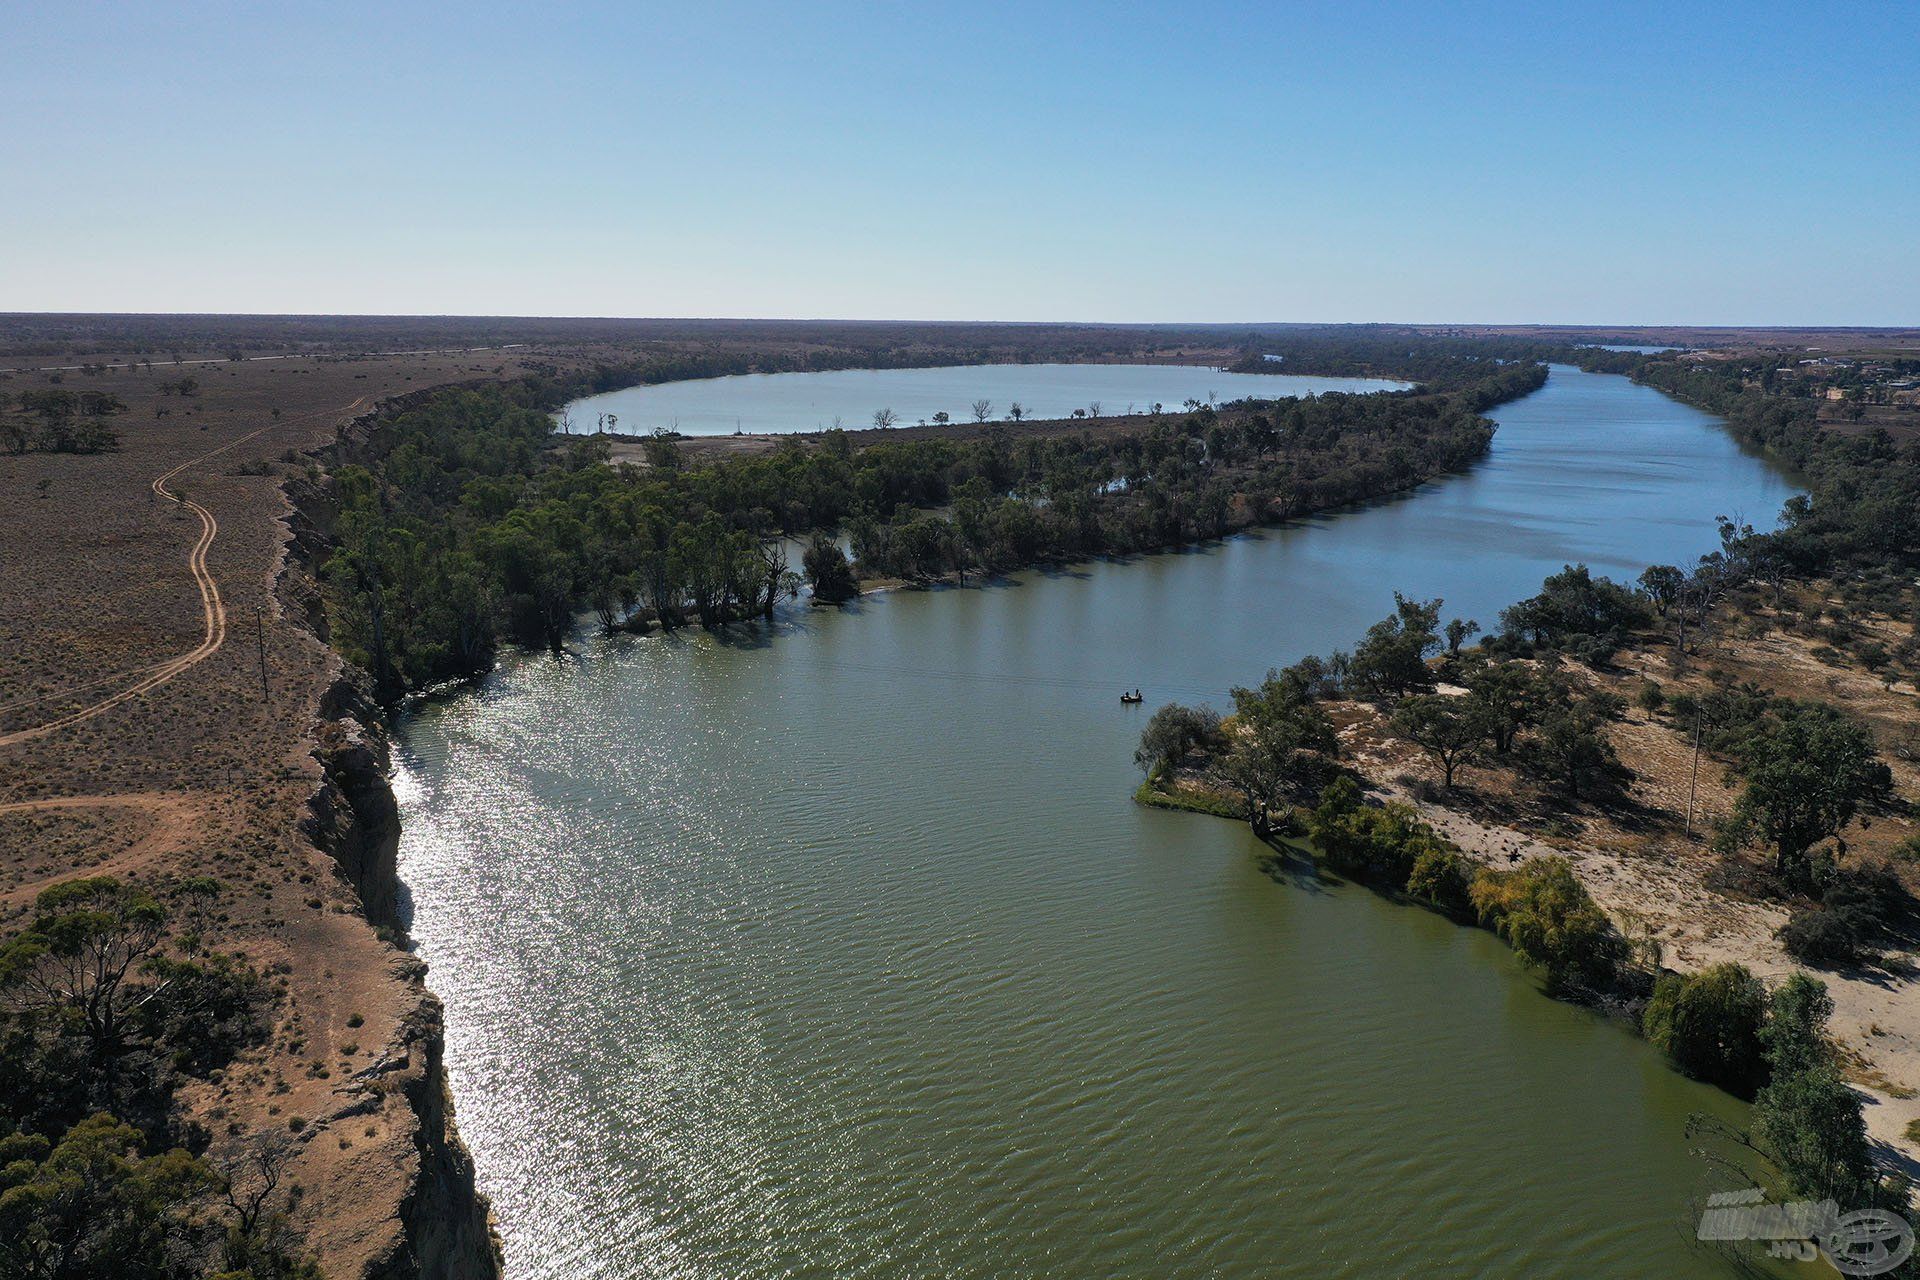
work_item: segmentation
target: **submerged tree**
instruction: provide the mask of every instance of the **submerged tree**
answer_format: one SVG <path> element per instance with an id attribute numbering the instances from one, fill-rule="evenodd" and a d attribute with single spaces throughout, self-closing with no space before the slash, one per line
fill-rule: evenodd
<path id="1" fill-rule="evenodd" d="M 824 534 L 815 534 L 803 555 L 803 569 L 811 587 L 813 598 L 821 603 L 840 604 L 859 595 L 858 580 L 847 557 L 838 544 Z"/>

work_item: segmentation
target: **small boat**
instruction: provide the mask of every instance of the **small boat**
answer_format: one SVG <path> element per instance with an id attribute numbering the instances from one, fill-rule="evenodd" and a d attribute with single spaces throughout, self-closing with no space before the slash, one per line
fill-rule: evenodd
<path id="1" fill-rule="evenodd" d="M 1129 705 L 1142 703 L 1144 699 L 1141 691 L 1137 690 L 1130 693 L 1123 692 L 1120 698 L 1121 703 Z"/>

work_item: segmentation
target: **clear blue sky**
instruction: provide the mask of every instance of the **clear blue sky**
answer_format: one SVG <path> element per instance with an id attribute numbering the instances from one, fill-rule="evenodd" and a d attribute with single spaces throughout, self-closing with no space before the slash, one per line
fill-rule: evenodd
<path id="1" fill-rule="evenodd" d="M 1134 320 L 1920 324 L 1920 4 L 1707 4 L 815 4 L 811 3 L 115 5 L 26 1 L 0 17 L 0 310 L 137 310 Z"/>

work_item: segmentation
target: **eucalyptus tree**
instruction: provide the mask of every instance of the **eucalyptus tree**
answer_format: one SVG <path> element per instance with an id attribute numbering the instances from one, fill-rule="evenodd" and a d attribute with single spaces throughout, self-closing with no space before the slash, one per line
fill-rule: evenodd
<path id="1" fill-rule="evenodd" d="M 1441 769 L 1445 788 L 1452 790 L 1458 767 L 1477 761 L 1490 736 L 1486 711 L 1470 697 L 1421 694 L 1404 699 L 1396 708 L 1391 721 L 1392 731 L 1424 750 Z"/>

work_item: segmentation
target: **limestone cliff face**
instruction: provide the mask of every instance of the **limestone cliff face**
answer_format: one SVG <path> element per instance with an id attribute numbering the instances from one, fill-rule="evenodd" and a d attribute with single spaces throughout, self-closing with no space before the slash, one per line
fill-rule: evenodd
<path id="1" fill-rule="evenodd" d="M 457 1132 L 445 1074 L 442 1005 L 424 983 L 425 965 L 409 958 L 393 966 L 392 980 L 407 985 L 410 1008 L 383 1060 L 359 1079 L 353 1098 L 336 1119 L 377 1109 L 407 1109 L 401 1125 L 412 1133 L 413 1156 L 399 1168 L 389 1192 L 398 1202 L 390 1212 L 400 1225 L 365 1264 L 364 1280 L 488 1280 L 501 1274 L 501 1255 L 485 1198 L 476 1187 L 473 1163 Z M 357 718 L 368 707 L 354 682 L 344 677 L 330 697 L 340 714 L 319 720 L 314 753 L 323 766 L 324 780 L 310 799 L 306 830 L 360 895 L 368 922 L 399 938 L 397 861 L 400 813 L 389 784 L 387 743 L 377 724 Z"/>
<path id="2" fill-rule="evenodd" d="M 415 1139 L 418 1158 L 415 1174 L 399 1208 L 404 1231 L 388 1255 L 370 1262 L 364 1274 L 368 1280 L 488 1280 L 501 1274 L 502 1259 L 485 1197 L 476 1188 L 472 1161 L 455 1128 L 442 1057 L 443 1042 L 440 1001 L 423 987 L 418 1008 L 402 1029 L 408 1051 L 397 1076 L 400 1089 L 417 1120 Z"/>
<path id="3" fill-rule="evenodd" d="M 502 1258 L 486 1200 L 476 1186 L 472 1159 L 457 1133 L 444 1067 L 442 1005 L 425 984 L 425 965 L 396 949 L 404 942 L 397 864 L 401 814 L 390 785 L 387 737 L 366 676 L 328 653 L 333 678 L 313 710 L 312 750 L 322 772 L 300 826 L 358 894 L 369 928 L 379 928 L 394 950 L 389 980 L 403 986 L 398 1003 L 408 1010 L 381 1061 L 359 1077 L 338 1118 L 382 1112 L 413 1140 L 411 1157 L 396 1161 L 393 1178 L 370 1192 L 392 1202 L 369 1207 L 390 1224 L 358 1270 L 363 1280 L 493 1280 L 501 1274 Z M 324 557 L 333 515 L 324 486 L 301 480 L 289 482 L 288 543 L 276 586 L 285 622 L 327 639 L 316 570 Z M 341 433 L 349 447 L 363 444 L 377 428 L 377 414 L 356 421 Z"/>
<path id="4" fill-rule="evenodd" d="M 399 931 L 397 857 L 400 832 L 399 810 L 388 780 L 390 760 L 387 743 L 368 701 L 352 679 L 343 674 L 325 697 L 315 729 L 313 754 L 323 767 L 324 781 L 309 800 L 309 812 L 302 824 L 307 835 L 331 855 L 343 875 L 356 888 L 369 922 Z"/>

